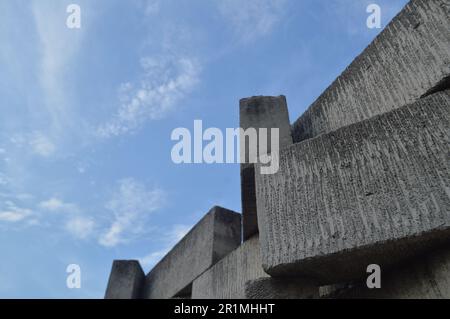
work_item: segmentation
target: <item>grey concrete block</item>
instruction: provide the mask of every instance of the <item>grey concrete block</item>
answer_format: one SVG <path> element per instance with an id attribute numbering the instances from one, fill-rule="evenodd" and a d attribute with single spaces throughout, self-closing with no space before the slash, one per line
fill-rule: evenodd
<path id="1" fill-rule="evenodd" d="M 254 280 L 248 281 L 245 286 L 245 294 L 246 299 L 319 299 L 319 288 L 316 283 L 306 279 L 292 278 L 261 278 Z"/>
<path id="2" fill-rule="evenodd" d="M 450 88 L 450 38 L 448 34 L 450 27 L 450 6 L 448 0 L 412 0 L 402 11 L 364 51 L 309 108 L 293 125 L 293 141 L 297 142 L 320 135 L 394 109 L 406 104 L 414 102 L 423 96 L 445 88 Z"/>
<path id="3" fill-rule="evenodd" d="M 279 128 L 279 145 L 280 149 L 292 144 L 291 130 L 287 105 L 285 96 L 274 97 L 266 96 L 258 96 L 240 100 L 240 127 L 245 130 L 252 128 L 256 129 L 267 128 L 269 133 L 272 128 Z M 243 221 L 243 238 L 246 240 L 254 235 L 258 232 L 256 205 L 255 186 L 254 165 L 248 162 L 250 158 L 246 157 L 246 163 L 241 164 L 241 190 Z M 270 144 L 270 134 L 268 138 L 267 152 L 271 153 Z M 245 154 L 249 154 L 248 140 L 246 143 Z M 257 148 L 259 155 L 259 142 Z"/>
<path id="4" fill-rule="evenodd" d="M 264 270 L 273 276 L 310 276 L 324 284 L 341 282 L 352 278 L 364 276 L 368 264 L 378 264 L 387 267 L 450 239 L 450 176 L 449 171 L 450 91 L 436 93 L 417 102 L 373 118 L 291 146 L 280 153 L 280 171 L 273 175 L 256 175 L 256 188 L 261 249 Z"/>
<path id="5" fill-rule="evenodd" d="M 259 239 L 255 236 L 242 244 L 242 245 L 220 261 L 194 281 L 192 289 L 192 299 L 238 299 L 245 298 L 245 283 L 249 280 L 268 276 L 263 270 L 261 265 Z"/>
<path id="6" fill-rule="evenodd" d="M 141 297 L 141 290 L 145 279 L 145 275 L 138 261 L 115 260 L 113 263 L 107 289 L 105 295 L 105 299 L 137 299 Z"/>
<path id="7" fill-rule="evenodd" d="M 195 279 L 230 252 L 239 246 L 241 239 L 241 215 L 226 209 L 219 207 L 214 207 L 149 273 L 146 277 L 143 297 L 147 299 L 165 299 L 182 296 L 186 296 L 189 292 L 189 287 Z"/>
<path id="8" fill-rule="evenodd" d="M 350 299 L 354 298 L 375 299 L 450 299 L 450 249 L 448 248 L 431 252 L 402 264 L 397 266 L 393 269 L 385 272 L 382 269 L 381 276 L 381 289 L 369 289 L 365 283 L 354 284 L 350 287 L 330 290 L 324 297 L 331 299 Z"/>

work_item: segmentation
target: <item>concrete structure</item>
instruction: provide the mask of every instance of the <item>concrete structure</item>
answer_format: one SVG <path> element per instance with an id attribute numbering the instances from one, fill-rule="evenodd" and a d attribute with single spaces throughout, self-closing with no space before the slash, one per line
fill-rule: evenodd
<path id="1" fill-rule="evenodd" d="M 105 298 L 245 298 L 254 299 L 303 298 L 450 298 L 450 36 L 450 5 L 448 0 L 412 0 L 373 42 L 306 111 L 294 124 L 290 125 L 285 97 L 254 97 L 240 101 L 240 124 L 243 129 L 280 128 L 280 150 L 279 157 L 280 171 L 271 175 L 260 175 L 259 164 L 241 164 L 242 216 L 216 207 L 192 229 L 145 278 L 137 262 L 114 262 Z M 372 264 L 381 266 L 381 289 L 367 289 L 367 266 Z"/>
<path id="2" fill-rule="evenodd" d="M 324 284 L 354 279 L 365 275 L 366 265 L 375 263 L 387 267 L 450 239 L 450 176 L 448 168 L 448 150 L 450 138 L 450 90 L 423 98 L 418 102 L 294 145 L 282 151 L 280 155 L 280 170 L 276 175 L 256 175 L 258 214 L 262 251 L 263 267 L 271 276 L 286 276 L 299 275 L 314 278 Z"/>
<path id="3" fill-rule="evenodd" d="M 250 280 L 269 276 L 263 270 L 261 264 L 259 244 L 258 236 L 255 236 L 243 243 L 240 247 L 224 258 L 201 276 L 193 282 L 192 299 L 228 299 L 245 298 L 245 284 Z"/>
<path id="4" fill-rule="evenodd" d="M 105 295 L 105 299 L 135 299 L 140 298 L 145 275 L 138 261 L 114 261 L 113 264 L 107 288 Z"/>
<path id="5" fill-rule="evenodd" d="M 263 128 L 268 129 L 268 133 L 270 134 L 270 129 L 275 128 L 279 128 L 279 147 L 282 148 L 292 144 L 292 140 L 289 117 L 286 100 L 285 96 L 273 97 L 267 97 L 259 96 L 257 97 L 247 98 L 240 100 L 240 127 L 245 130 L 250 129 L 259 129 Z M 249 141 L 245 142 L 245 154 L 247 156 L 241 165 L 241 192 L 242 204 L 243 226 L 243 238 L 246 240 L 258 233 L 257 214 L 256 210 L 255 175 L 254 164 L 250 163 L 250 158 Z M 271 153 L 270 144 L 270 136 L 268 138 L 267 153 Z M 260 155 L 259 135 L 256 148 Z"/>

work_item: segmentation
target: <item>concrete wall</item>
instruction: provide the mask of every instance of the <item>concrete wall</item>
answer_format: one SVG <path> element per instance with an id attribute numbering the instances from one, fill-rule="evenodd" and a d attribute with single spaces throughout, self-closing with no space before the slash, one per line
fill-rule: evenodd
<path id="1" fill-rule="evenodd" d="M 256 175 L 258 216 L 263 265 L 265 270 L 273 276 L 306 275 L 323 283 L 333 283 L 365 275 L 367 265 L 373 263 L 388 266 L 443 242 L 448 242 L 450 237 L 450 175 L 449 171 L 450 91 L 433 94 L 415 103 L 382 115 L 294 145 L 280 152 L 280 171 L 274 175 Z"/>
<path id="2" fill-rule="evenodd" d="M 280 171 L 273 175 L 260 175 L 253 164 L 242 164 L 241 181 L 244 243 L 240 246 L 240 215 L 218 208 L 213 209 L 145 278 L 137 262 L 114 262 L 106 298 L 310 298 L 323 294 L 335 298 L 450 298 L 450 173 L 449 169 L 450 115 L 450 4 L 448 0 L 412 0 L 375 40 L 351 64 L 291 127 L 285 97 L 255 97 L 240 100 L 240 127 L 245 128 L 280 128 Z M 379 264 L 382 268 L 382 290 L 368 290 L 364 284 L 368 264 Z M 334 286 L 317 288 L 326 283 Z"/>
<path id="3" fill-rule="evenodd" d="M 250 280 L 268 276 L 262 269 L 260 257 L 260 249 L 258 235 L 245 242 L 239 247 L 220 261 L 194 281 L 192 289 L 192 299 L 234 299 L 245 298 L 245 283 Z"/>
<path id="4" fill-rule="evenodd" d="M 240 214 L 218 207 L 214 207 L 151 271 L 146 277 L 143 297 L 147 299 L 164 299 L 182 296 L 189 296 L 190 292 L 190 286 L 195 279 L 230 252 L 239 246 L 241 239 L 241 221 Z"/>
<path id="5" fill-rule="evenodd" d="M 401 12 L 369 46 L 351 64 L 293 125 L 293 131 L 294 143 L 323 134 L 391 110 L 413 102 L 436 88 L 440 89 L 444 86 L 450 87 L 450 39 L 448 35 L 450 28 L 450 5 L 448 0 L 413 0 Z"/>

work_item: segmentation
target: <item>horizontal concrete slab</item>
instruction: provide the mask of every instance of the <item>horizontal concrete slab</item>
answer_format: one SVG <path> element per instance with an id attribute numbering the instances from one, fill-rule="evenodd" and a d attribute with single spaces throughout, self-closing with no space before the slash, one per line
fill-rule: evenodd
<path id="1" fill-rule="evenodd" d="M 310 276 L 325 284 L 338 282 L 365 275 L 367 264 L 377 264 L 387 266 L 427 249 L 437 243 L 448 242 L 450 238 L 450 175 L 449 171 L 450 113 L 450 91 L 436 93 L 417 102 L 373 118 L 291 146 L 280 153 L 280 171 L 273 175 L 256 174 L 256 186 L 258 218 L 263 267 L 271 276 Z"/>
<path id="2" fill-rule="evenodd" d="M 412 0 L 400 13 L 364 51 L 309 108 L 293 125 L 293 131 L 294 143 L 320 135 L 394 109 L 406 104 L 414 102 L 422 96 L 444 87 L 450 88 L 450 39 L 448 35 L 450 28 L 450 8 L 448 0 L 433 0 L 429 1 Z"/>
<path id="3" fill-rule="evenodd" d="M 387 272 L 381 271 L 381 289 L 369 289 L 365 283 L 355 284 L 351 288 L 339 289 L 334 289 L 322 297 L 333 299 L 350 299 L 355 298 L 374 299 L 450 299 L 450 247 L 432 252 L 402 264 Z"/>
<path id="4" fill-rule="evenodd" d="M 238 247 L 241 241 L 241 215 L 226 209 L 219 207 L 214 207 L 157 265 L 156 265 L 146 277 L 143 297 L 147 299 L 166 299 L 180 296 L 184 296 L 189 293 L 189 287 L 195 279 L 221 259 L 226 255 Z"/>
<path id="5" fill-rule="evenodd" d="M 142 287 L 144 283 L 145 275 L 138 261 L 132 260 L 129 261 L 125 260 L 117 260 L 113 262 L 107 289 L 105 295 L 105 299 L 137 299 L 141 298 Z"/>
<path id="6" fill-rule="evenodd" d="M 258 236 L 255 236 L 246 241 L 238 248 L 220 261 L 194 281 L 192 289 L 192 299 L 238 299 L 245 298 L 245 283 L 250 280 L 268 276 L 263 270 L 261 264 L 259 243 Z"/>

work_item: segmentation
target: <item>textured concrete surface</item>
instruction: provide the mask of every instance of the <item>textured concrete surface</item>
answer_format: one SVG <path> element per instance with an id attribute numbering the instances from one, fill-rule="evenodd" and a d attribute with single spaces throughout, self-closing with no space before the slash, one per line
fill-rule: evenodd
<path id="1" fill-rule="evenodd" d="M 144 291 L 144 298 L 149 299 L 165 299 L 182 296 L 186 296 L 189 292 L 190 286 L 195 279 L 230 252 L 239 246 L 241 239 L 241 215 L 226 209 L 218 207 L 214 207 L 151 271 L 146 277 Z"/>
<path id="2" fill-rule="evenodd" d="M 450 90 L 431 95 L 414 103 L 376 117 L 294 145 L 282 151 L 280 155 L 280 171 L 274 175 L 256 175 L 257 204 L 263 267 L 271 276 L 310 276 L 325 284 L 338 282 L 365 275 L 367 264 L 378 264 L 386 267 L 440 243 L 448 242 L 450 237 L 450 176 L 449 172 Z"/>
<path id="3" fill-rule="evenodd" d="M 414 102 L 422 96 L 444 87 L 450 88 L 450 36 L 448 36 L 450 28 L 450 4 L 448 0 L 412 0 L 386 28 L 310 107 L 293 125 L 293 141 L 297 142 L 323 134 L 391 110 L 406 104 Z"/>
<path id="4" fill-rule="evenodd" d="M 238 299 L 245 298 L 245 283 L 250 280 L 268 276 L 263 270 L 261 265 L 259 239 L 257 235 L 245 242 L 239 247 L 220 261 L 194 281 L 192 289 L 192 299 Z"/>
<path id="5" fill-rule="evenodd" d="M 381 273 L 381 289 L 368 289 L 364 282 L 359 284 L 355 284 L 350 288 L 332 289 L 323 297 L 327 298 L 342 299 L 358 298 L 397 299 L 450 299 L 450 247 L 429 253 L 395 267 L 390 271 Z"/>
<path id="6" fill-rule="evenodd" d="M 315 299 L 319 298 L 319 288 L 315 283 L 308 280 L 303 280 L 296 278 L 262 278 L 248 281 L 245 286 L 245 295 L 246 299 Z"/>
<path id="7" fill-rule="evenodd" d="M 291 128 L 286 100 L 284 96 L 275 97 L 265 96 L 258 96 L 240 100 L 240 127 L 246 130 L 249 128 L 267 128 L 269 133 L 271 128 L 279 128 L 279 149 L 292 144 Z M 254 165 L 249 163 L 247 158 L 245 164 L 241 164 L 241 192 L 243 220 L 243 238 L 246 240 L 254 235 L 258 232 L 255 190 L 255 178 Z M 267 139 L 268 143 L 267 152 L 271 153 L 270 144 L 270 135 Z M 245 154 L 249 154 L 248 141 L 247 141 Z M 257 148 L 259 155 L 259 142 Z"/>
<path id="8" fill-rule="evenodd" d="M 105 295 L 105 299 L 137 299 L 141 297 L 141 290 L 145 279 L 145 275 L 138 261 L 131 261 L 117 260 L 113 262 L 107 289 Z"/>

